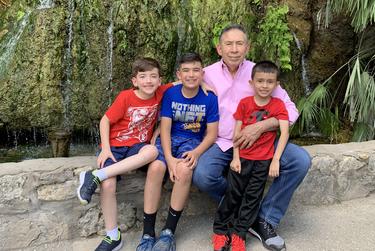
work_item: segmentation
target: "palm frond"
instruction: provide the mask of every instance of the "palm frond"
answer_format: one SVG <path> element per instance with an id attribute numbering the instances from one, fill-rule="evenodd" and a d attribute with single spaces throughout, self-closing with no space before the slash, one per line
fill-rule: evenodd
<path id="1" fill-rule="evenodd" d="M 353 141 L 359 142 L 367 139 L 373 139 L 375 135 L 375 131 L 374 126 L 369 125 L 365 123 L 357 123 L 354 128 L 354 133 L 352 138 L 352 142 Z"/>
<path id="2" fill-rule="evenodd" d="M 317 14 L 318 25 L 322 21 L 325 27 L 328 27 L 329 23 L 331 22 L 333 13 L 343 13 L 347 14 L 353 18 L 351 23 L 354 28 L 356 32 L 363 31 L 366 27 L 366 26 L 370 24 L 375 22 L 375 0 L 327 0 L 325 5 Z M 322 18 L 324 15 L 324 19 Z"/>

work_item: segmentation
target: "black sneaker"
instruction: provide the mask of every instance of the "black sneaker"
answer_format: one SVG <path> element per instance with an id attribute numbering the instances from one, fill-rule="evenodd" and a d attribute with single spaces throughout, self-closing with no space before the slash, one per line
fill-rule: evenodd
<path id="1" fill-rule="evenodd" d="M 96 251 L 118 251 L 122 248 L 123 244 L 121 237 L 121 233 L 118 240 L 113 240 L 108 236 L 106 236 L 95 250 Z"/>
<path id="2" fill-rule="evenodd" d="M 80 173 L 80 184 L 77 190 L 77 195 L 81 203 L 81 204 L 85 205 L 89 203 L 91 200 L 91 198 L 100 182 L 99 178 L 93 175 L 91 170 L 88 172 L 84 171 Z"/>
<path id="3" fill-rule="evenodd" d="M 265 248 L 266 248 L 273 251 L 286 251 L 286 246 L 284 241 L 276 232 L 272 225 L 265 221 L 265 220 L 258 218 L 254 223 L 249 230 L 249 232 L 260 240 Z"/>

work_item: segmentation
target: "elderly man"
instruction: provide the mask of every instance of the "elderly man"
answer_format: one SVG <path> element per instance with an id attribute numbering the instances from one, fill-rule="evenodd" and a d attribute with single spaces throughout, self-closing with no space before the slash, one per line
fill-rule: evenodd
<path id="1" fill-rule="evenodd" d="M 218 96 L 220 117 L 218 137 L 215 144 L 210 147 L 200 158 L 193 175 L 193 183 L 202 191 L 206 192 L 214 199 L 219 202 L 224 194 L 227 186 L 227 182 L 223 174 L 228 169 L 233 153 L 233 144 L 242 148 L 248 148 L 265 131 L 278 129 L 278 120 L 272 118 L 258 122 L 243 129 L 238 137 L 233 140 L 233 133 L 235 122 L 233 115 L 240 100 L 246 96 L 255 95 L 249 84 L 254 63 L 245 59 L 250 47 L 246 32 L 241 25 L 230 25 L 221 32 L 217 49 L 218 54 L 222 57 L 220 61 L 206 67 L 204 81 L 215 90 Z M 256 222 L 252 226 L 249 231 L 261 240 L 264 246 L 271 250 L 286 250 L 285 241 L 275 233 L 275 229 L 285 214 L 293 194 L 295 190 L 305 177 L 311 164 L 310 156 L 304 149 L 292 143 L 288 143 L 280 160 L 280 175 L 273 182 L 261 205 Z M 274 91 L 272 95 L 283 100 L 286 106 L 291 124 L 298 119 L 298 111 L 285 90 L 278 86 Z"/>

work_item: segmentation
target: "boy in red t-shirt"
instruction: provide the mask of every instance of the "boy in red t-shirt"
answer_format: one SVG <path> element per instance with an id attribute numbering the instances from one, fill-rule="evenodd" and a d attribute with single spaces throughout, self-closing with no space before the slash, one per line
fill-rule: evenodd
<path id="1" fill-rule="evenodd" d="M 252 80 L 249 81 L 255 92 L 254 96 L 250 96 L 241 100 L 234 115 L 236 122 L 233 139 L 239 134 L 240 130 L 250 124 L 272 117 L 278 118 L 281 132 L 278 145 L 274 154 L 274 143 L 276 136 L 276 131 L 271 131 L 263 133 L 255 143 L 250 148 L 244 149 L 236 147 L 233 148 L 233 158 L 228 175 L 228 187 L 216 213 L 213 229 L 214 233 L 213 238 L 214 250 L 229 250 L 229 245 L 232 244 L 232 251 L 242 251 L 246 250 L 245 244 L 246 234 L 256 218 L 267 178 L 267 176 L 275 177 L 279 177 L 279 161 L 282 154 L 287 143 L 289 135 L 288 130 L 289 125 L 288 118 L 288 113 L 283 102 L 279 99 L 271 96 L 273 91 L 279 83 L 278 79 L 279 73 L 278 67 L 273 63 L 269 61 L 263 61 L 258 63 L 253 67 L 252 74 Z"/>
<path id="2" fill-rule="evenodd" d="M 117 176 L 141 167 L 155 160 L 159 152 L 154 145 L 149 145 L 150 141 L 154 141 L 153 130 L 158 117 L 159 108 L 163 94 L 168 88 L 173 86 L 173 84 L 161 85 L 160 70 L 160 66 L 158 62 L 151 58 L 142 58 L 135 61 L 132 68 L 132 82 L 135 88 L 120 92 L 113 103 L 106 112 L 100 121 L 101 151 L 97 159 L 98 170 L 80 173 L 80 184 L 77 190 L 77 194 L 81 203 L 85 205 L 91 201 L 91 197 L 100 183 L 100 201 L 105 223 L 106 235 L 107 235 L 97 248 L 98 251 L 120 250 L 122 246 L 121 235 L 117 223 L 116 178 Z"/>

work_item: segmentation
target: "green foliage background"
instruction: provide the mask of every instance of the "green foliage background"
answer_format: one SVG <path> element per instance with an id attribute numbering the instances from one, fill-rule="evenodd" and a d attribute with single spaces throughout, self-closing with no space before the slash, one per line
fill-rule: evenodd
<path id="1" fill-rule="evenodd" d="M 248 30 L 254 43 L 253 49 L 257 50 L 257 39 L 251 31 L 257 29 L 259 25 L 270 25 L 268 19 L 257 21 L 251 10 L 252 5 L 258 5 L 260 1 L 251 1 L 241 0 L 237 1 L 225 0 L 221 1 L 207 0 L 202 1 L 194 0 L 157 0 L 153 1 L 121 0 L 71 0 L 67 1 L 55 0 L 53 8 L 38 10 L 39 0 L 14 0 L 10 7 L 0 8 L 0 52 L 5 53 L 6 44 L 12 37 L 26 13 L 30 13 L 27 25 L 15 48 L 14 53 L 9 57 L 0 77 L 0 95 L 2 99 L 0 106 L 0 124 L 8 128 L 57 127 L 67 126 L 71 129 L 87 128 L 95 125 L 119 91 L 130 86 L 130 77 L 131 65 L 136 57 L 149 56 L 157 59 L 161 62 L 164 81 L 174 80 L 175 64 L 177 59 L 183 52 L 196 51 L 200 53 L 206 65 L 218 60 L 213 40 L 217 38 L 221 29 L 227 24 L 240 23 Z M 67 66 L 65 57 L 68 33 L 69 1 L 74 1 L 73 24 L 73 35 L 71 55 L 72 59 L 72 76 L 68 83 L 65 70 Z M 108 64 L 109 50 L 109 34 L 107 30 L 113 20 L 113 69 L 111 78 Z M 263 28 L 263 40 L 268 35 L 271 39 L 276 35 Z M 276 55 L 281 44 L 270 44 L 268 49 L 272 48 Z M 285 17 L 282 18 L 283 32 L 287 32 Z M 264 55 L 260 54 L 252 54 L 253 59 Z M 288 42 L 283 44 L 282 48 L 289 47 Z"/>

